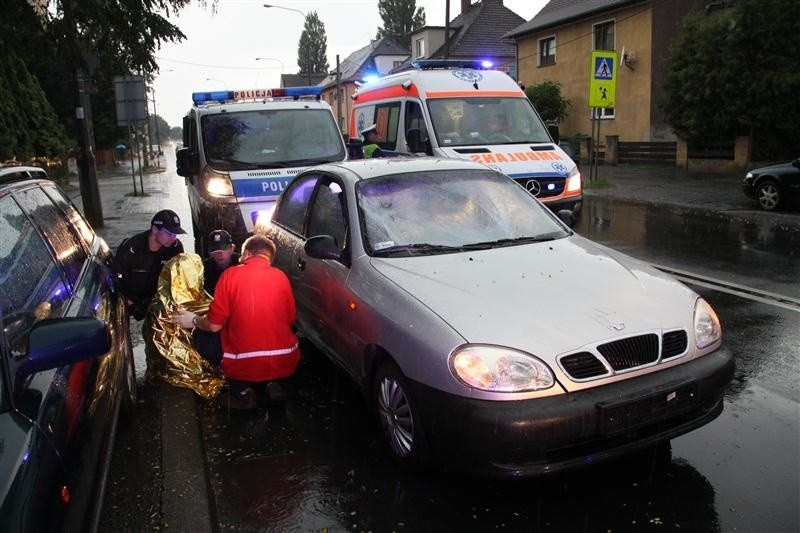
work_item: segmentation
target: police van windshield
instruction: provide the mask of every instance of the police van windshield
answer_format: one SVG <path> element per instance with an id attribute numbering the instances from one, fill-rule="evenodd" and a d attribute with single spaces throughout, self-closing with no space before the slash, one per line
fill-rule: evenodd
<path id="1" fill-rule="evenodd" d="M 275 168 L 297 166 L 344 160 L 345 156 L 343 141 L 330 112 L 323 109 L 271 109 L 209 114 L 202 116 L 201 125 L 204 152 L 208 165 L 219 170 L 229 170 L 259 168 Z"/>
<path id="2" fill-rule="evenodd" d="M 530 143 L 548 143 L 552 142 L 546 128 L 538 116 L 527 98 L 477 98 L 462 98 L 428 99 L 428 106 L 435 134 L 440 147 Z"/>

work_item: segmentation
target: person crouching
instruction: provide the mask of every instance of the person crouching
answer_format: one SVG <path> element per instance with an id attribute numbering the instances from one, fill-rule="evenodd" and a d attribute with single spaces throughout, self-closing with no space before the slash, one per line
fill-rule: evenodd
<path id="1" fill-rule="evenodd" d="M 293 375 L 300 360 L 299 342 L 292 329 L 296 314 L 295 302 L 288 279 L 284 273 L 271 265 L 275 252 L 275 244 L 260 234 L 247 239 L 243 245 L 240 265 L 227 268 L 219 278 L 211 305 L 205 317 L 182 309 L 172 317 L 183 328 L 192 328 L 221 333 L 222 357 L 222 372 L 230 382 L 229 408 L 248 410 L 257 407 L 258 395 L 254 384 L 267 382 L 267 391 L 271 400 L 283 400 L 283 390 L 277 380 Z"/>

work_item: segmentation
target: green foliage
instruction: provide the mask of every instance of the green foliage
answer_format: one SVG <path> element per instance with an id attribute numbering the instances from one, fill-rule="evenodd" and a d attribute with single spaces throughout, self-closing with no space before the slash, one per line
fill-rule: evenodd
<path id="1" fill-rule="evenodd" d="M 299 74 L 316 74 L 327 73 L 329 69 L 329 65 L 327 59 L 327 39 L 324 25 L 314 10 L 306 15 L 304 29 L 301 35 L 298 46 L 298 64 L 300 67 Z"/>
<path id="2" fill-rule="evenodd" d="M 425 25 L 425 12 L 423 7 L 416 8 L 416 0 L 378 0 L 378 7 L 379 13 L 383 21 L 383 27 L 379 27 L 377 31 L 377 38 L 381 38 L 385 36 L 389 36 L 405 47 L 410 49 L 411 33 Z"/>
<path id="3" fill-rule="evenodd" d="M 0 161 L 15 157 L 22 162 L 36 156 L 54 156 L 63 154 L 66 150 L 67 138 L 65 133 L 37 80 L 29 72 L 24 62 L 13 51 L 0 57 Z"/>
<path id="4" fill-rule="evenodd" d="M 665 97 L 659 102 L 668 124 L 682 137 L 693 143 L 730 138 L 737 135 L 751 134 L 762 152 L 755 157 L 771 158 L 796 152 L 800 129 L 800 107 L 797 102 L 800 91 L 800 4 L 795 0 L 737 0 L 732 8 L 710 13 L 698 13 L 687 17 L 668 57 L 664 87 Z"/>
<path id="5" fill-rule="evenodd" d="M 561 88 L 559 83 L 549 80 L 545 80 L 538 84 L 526 87 L 525 94 L 532 103 L 544 121 L 563 121 L 568 115 L 568 109 L 571 105 L 570 101 L 564 98 L 561 93 Z"/>

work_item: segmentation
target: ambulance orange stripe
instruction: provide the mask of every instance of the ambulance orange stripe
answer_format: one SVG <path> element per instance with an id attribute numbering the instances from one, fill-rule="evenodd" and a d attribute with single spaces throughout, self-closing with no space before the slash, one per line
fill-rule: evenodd
<path id="1" fill-rule="evenodd" d="M 524 94 L 520 91 L 444 91 L 426 92 L 426 98 L 443 98 L 466 97 L 524 97 Z"/>
<path id="2" fill-rule="evenodd" d="M 360 89 L 355 100 L 356 102 L 361 103 L 391 98 L 410 96 L 415 97 L 419 97 L 419 92 L 416 86 L 412 84 L 406 89 L 399 85 L 376 89 L 363 92 L 363 89 Z"/>

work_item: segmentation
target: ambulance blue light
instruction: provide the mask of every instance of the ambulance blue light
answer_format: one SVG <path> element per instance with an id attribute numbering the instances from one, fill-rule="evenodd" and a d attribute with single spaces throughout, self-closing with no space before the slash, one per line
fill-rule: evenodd
<path id="1" fill-rule="evenodd" d="M 484 60 L 482 61 L 481 62 L 481 66 L 486 69 L 491 69 L 489 68 L 493 67 L 493 62 L 489 60 Z"/>
<path id="2" fill-rule="evenodd" d="M 369 75 L 365 75 L 362 79 L 364 83 L 371 83 L 377 81 L 379 78 L 379 76 L 375 74 L 367 74 Z"/>
<path id="3" fill-rule="evenodd" d="M 440 60 L 415 60 L 411 62 L 412 68 L 423 70 L 438 69 L 444 69 L 469 68 L 479 70 L 487 68 L 490 68 L 491 64 L 489 66 L 485 66 L 483 60 Z"/>

